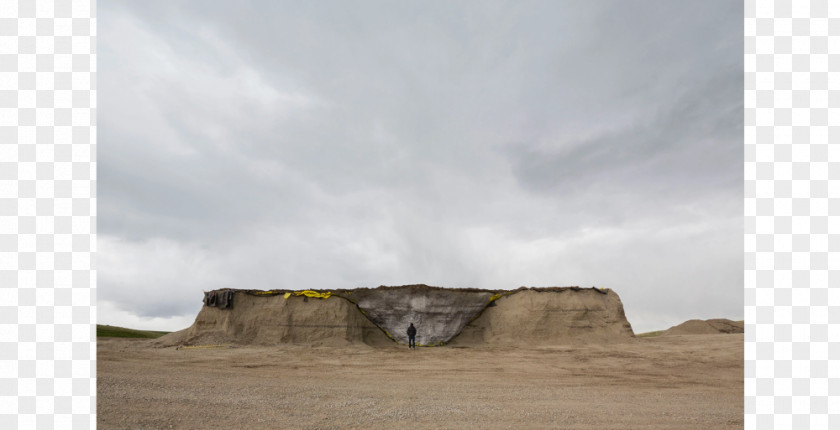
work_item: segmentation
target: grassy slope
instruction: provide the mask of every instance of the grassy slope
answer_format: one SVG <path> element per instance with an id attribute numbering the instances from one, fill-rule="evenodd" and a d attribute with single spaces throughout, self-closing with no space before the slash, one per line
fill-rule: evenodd
<path id="1" fill-rule="evenodd" d="M 158 338 L 170 332 L 163 331 L 149 331 L 137 330 L 107 325 L 97 325 L 97 337 L 111 337 L 134 338 Z"/>

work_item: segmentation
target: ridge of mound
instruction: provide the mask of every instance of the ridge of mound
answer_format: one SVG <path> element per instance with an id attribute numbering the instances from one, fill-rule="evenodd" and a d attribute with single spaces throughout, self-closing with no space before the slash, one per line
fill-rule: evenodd
<path id="1" fill-rule="evenodd" d="M 520 288 L 498 299 L 466 326 L 459 336 L 453 340 L 452 345 L 463 346 L 476 346 L 480 345 L 499 346 L 549 345 L 575 343 L 603 343 L 629 340 L 633 337 L 632 327 L 626 318 L 620 298 L 613 290 L 584 289 L 573 287 L 554 287 L 550 288 Z"/>
<path id="2" fill-rule="evenodd" d="M 394 286 L 387 286 L 383 285 L 373 288 L 362 287 L 353 289 L 338 289 L 332 291 L 341 292 L 370 292 L 377 291 L 400 290 L 414 290 L 458 292 L 487 292 L 496 293 L 508 290 L 495 290 L 466 287 L 449 287 L 431 286 L 424 284 L 406 284 L 408 285 Z"/>
<path id="3" fill-rule="evenodd" d="M 661 335 L 685 335 L 708 334 L 723 334 L 744 333 L 744 321 L 734 321 L 727 319 L 713 319 L 705 320 L 693 319 L 672 327 L 664 331 Z"/>

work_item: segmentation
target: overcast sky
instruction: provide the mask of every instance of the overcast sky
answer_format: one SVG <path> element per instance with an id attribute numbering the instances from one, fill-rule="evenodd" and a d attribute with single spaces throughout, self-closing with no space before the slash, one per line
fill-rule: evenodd
<path id="1" fill-rule="evenodd" d="M 202 291 L 225 287 L 323 289 L 423 283 L 436 286 L 511 289 L 521 286 L 599 286 L 617 291 L 635 332 L 663 329 L 692 318 L 743 318 L 743 3 L 735 0 L 694 2 L 654 1 L 423 2 L 110 1 L 98 3 L 98 323 L 174 331 L 190 325 L 201 307 Z"/>

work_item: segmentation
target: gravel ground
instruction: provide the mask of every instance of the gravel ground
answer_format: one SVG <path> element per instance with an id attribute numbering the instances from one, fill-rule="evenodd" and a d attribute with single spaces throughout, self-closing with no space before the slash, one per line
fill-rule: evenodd
<path id="1" fill-rule="evenodd" d="M 366 346 L 340 348 L 287 346 L 210 349 L 154 348 L 148 340 L 102 339 L 98 341 L 98 376 L 97 423 L 99 429 L 190 429 L 231 428 L 268 429 L 331 429 L 336 428 L 387 429 L 405 426 L 422 429 L 471 428 L 676 429 L 743 429 L 743 334 L 670 336 L 638 339 L 623 344 L 525 349 L 504 349 L 437 347 L 412 350 L 396 347 L 374 348 Z"/>

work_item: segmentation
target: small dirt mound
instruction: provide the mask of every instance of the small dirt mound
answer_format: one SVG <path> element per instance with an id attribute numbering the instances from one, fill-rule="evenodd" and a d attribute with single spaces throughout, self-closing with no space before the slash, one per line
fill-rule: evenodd
<path id="1" fill-rule="evenodd" d="M 706 320 L 692 319 L 670 328 L 662 333 L 662 335 L 687 335 L 710 334 L 725 334 L 744 333 L 744 321 L 734 321 L 727 319 L 712 319 Z"/>

